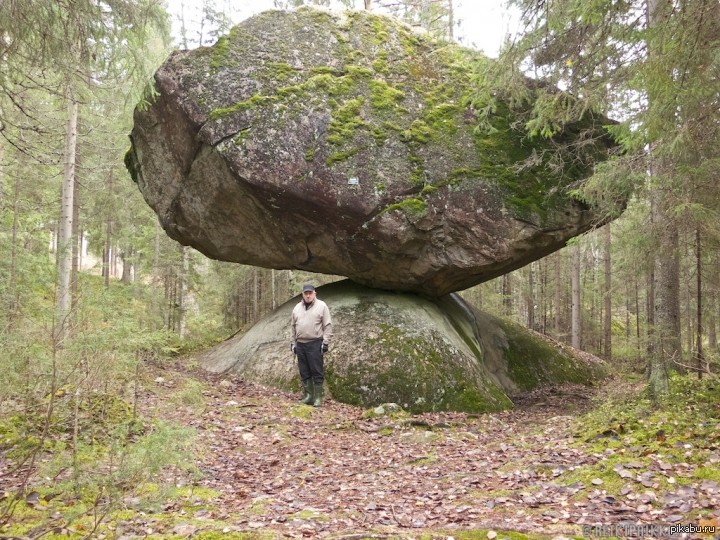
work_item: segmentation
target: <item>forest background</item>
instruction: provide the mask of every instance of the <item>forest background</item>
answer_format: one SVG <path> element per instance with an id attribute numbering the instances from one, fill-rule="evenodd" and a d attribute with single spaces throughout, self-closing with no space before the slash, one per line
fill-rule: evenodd
<path id="1" fill-rule="evenodd" d="M 147 476 L 173 460 L 180 462 L 190 434 L 168 423 L 127 445 L 134 417 L 126 402 L 148 362 L 202 349 L 246 328 L 297 293 L 304 282 L 326 283 L 339 278 L 286 270 L 272 270 L 213 261 L 168 239 L 123 166 L 135 105 L 152 98 L 151 75 L 173 47 L 190 48 L 214 42 L 233 25 L 231 2 L 204 0 L 198 4 L 173 3 L 173 14 L 158 0 L 34 1 L 3 0 L 0 6 L 0 408 L 2 443 L 29 472 L 40 451 L 63 445 L 66 469 L 84 458 L 81 432 L 98 430 L 97 412 L 114 410 L 127 421 L 122 430 L 101 429 L 123 466 L 117 477 Z M 496 99 L 521 104 L 526 98 L 518 81 L 524 74 L 545 79 L 583 100 L 576 103 L 548 90 L 522 125 L 528 137 L 549 137 L 590 106 L 619 121 L 612 130 L 622 147 L 578 195 L 616 215 L 629 194 L 623 214 L 611 223 L 571 241 L 568 247 L 521 269 L 460 293 L 475 305 L 605 359 L 615 368 L 646 375 L 650 398 L 667 393 L 671 371 L 689 372 L 700 378 L 717 370 L 720 273 L 720 42 L 720 7 L 715 0 L 574 1 L 512 0 L 520 24 L 517 32 L 508 36 L 496 63 L 477 70 L 477 101 L 489 115 Z M 334 4 L 396 15 L 441 40 L 456 41 L 459 21 L 453 0 L 377 0 Z M 130 458 L 155 445 L 163 445 L 151 468 Z M 97 493 L 108 493 L 113 479 L 92 479 Z M 4 516 L 11 512 L 13 497 L 5 496 Z M 277 7 L 297 7 L 302 1 L 276 2 Z"/>

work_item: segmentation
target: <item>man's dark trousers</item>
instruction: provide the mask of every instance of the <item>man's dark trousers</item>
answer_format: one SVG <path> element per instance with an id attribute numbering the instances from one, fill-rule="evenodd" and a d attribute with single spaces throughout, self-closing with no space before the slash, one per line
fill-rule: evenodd
<path id="1" fill-rule="evenodd" d="M 303 382 L 312 378 L 315 384 L 322 386 L 324 379 L 324 371 L 322 347 L 323 341 L 321 337 L 320 339 L 304 343 L 296 342 L 296 352 L 300 377 Z"/>

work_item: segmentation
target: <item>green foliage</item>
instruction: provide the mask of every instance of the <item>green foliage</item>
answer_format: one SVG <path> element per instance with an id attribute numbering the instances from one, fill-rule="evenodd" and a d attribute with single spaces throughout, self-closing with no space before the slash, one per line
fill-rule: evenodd
<path id="1" fill-rule="evenodd" d="M 582 118 L 588 108 L 580 102 L 572 98 L 567 94 L 559 92 L 552 94 L 543 92 L 538 94 L 534 102 L 530 117 L 525 126 L 530 137 L 540 136 L 544 138 L 551 138 L 561 133 L 565 125 L 569 123 L 575 118 Z M 573 110 L 581 103 L 578 111 Z"/>
<path id="2" fill-rule="evenodd" d="M 505 102 L 514 110 L 521 111 L 532 95 L 538 97 L 533 108 L 525 111 L 525 129 L 538 136 L 555 136 L 570 122 L 581 120 L 588 111 L 601 111 L 618 119 L 618 124 L 609 128 L 609 133 L 622 149 L 622 153 L 599 170 L 599 177 L 581 197 L 608 206 L 607 216 L 617 216 L 619 199 L 630 191 L 633 184 L 651 190 L 658 213 L 672 218 L 680 229 L 699 228 L 713 236 L 717 234 L 714 217 L 719 212 L 717 189 L 709 187 L 706 164 L 718 160 L 719 120 L 716 73 L 719 60 L 718 22 L 720 14 L 716 5 L 708 12 L 703 3 L 688 3 L 670 11 L 670 3 L 646 4 L 658 9 L 647 18 L 635 16 L 638 5 L 630 3 L 558 1 L 545 6 L 528 0 L 516 0 L 512 2 L 522 14 L 524 31 L 508 42 L 497 63 L 479 66 L 477 70 L 478 91 L 474 97 L 486 123 L 490 121 L 498 103 Z M 529 90 L 524 83 L 524 72 L 543 79 Z M 670 234 L 664 226 L 653 233 L 660 237 Z M 652 182 L 641 183 L 640 178 L 652 174 Z M 583 106 L 568 95 L 582 96 Z M 666 259 L 674 255 L 664 251 L 661 256 Z M 557 91 L 557 86 L 567 90 L 567 95 Z M 678 213 L 687 211 L 681 219 L 675 219 Z"/>
<path id="3" fill-rule="evenodd" d="M 597 209 L 600 214 L 604 214 L 609 219 L 617 219 L 625 209 L 634 191 L 645 181 L 643 176 L 629 169 L 626 161 L 615 158 L 596 166 L 594 175 L 577 190 L 573 192 L 579 199 L 584 201 L 592 207 Z"/>
<path id="4" fill-rule="evenodd" d="M 186 428 L 163 422 L 143 426 L 144 433 L 136 435 L 128 424 L 117 424 L 115 430 L 102 440 L 82 441 L 78 442 L 71 453 L 69 446 L 63 452 L 56 448 L 52 460 L 43 465 L 42 476 L 52 478 L 64 478 L 50 486 L 63 491 L 79 493 L 86 502 L 93 503 L 103 496 L 110 496 L 113 501 L 121 495 L 138 491 L 147 483 L 156 481 L 161 471 L 170 466 L 189 471 L 195 471 L 192 456 L 192 448 L 195 438 L 194 432 Z M 63 471 L 72 470 L 71 476 L 62 475 Z"/>
<path id="5" fill-rule="evenodd" d="M 3 3 L 0 7 L 0 24 L 5 30 L 5 42 L 13 44 L 3 52 L 3 61 L 14 74 L 12 78 L 2 80 L 8 95 L 15 97 L 6 103 L 16 109 L 36 126 L 43 118 L 27 113 L 29 109 L 19 106 L 18 96 L 23 93 L 23 88 L 37 88 L 44 78 L 47 83 L 54 84 L 70 73 L 93 73 L 93 86 L 121 79 L 129 91 L 126 95 L 134 104 L 147 81 L 148 75 L 158 62 L 157 50 L 169 41 L 169 27 L 167 14 L 158 2 L 121 0 L 115 4 L 113 10 L 101 10 L 91 3 L 83 2 L 59 5 L 52 1 L 43 0 L 32 3 Z M 84 92 L 92 90 L 81 86 L 90 78 L 81 76 L 73 80 L 76 92 Z M 153 42 L 159 46 L 152 48 L 146 46 Z"/>
<path id="6" fill-rule="evenodd" d="M 450 8 L 446 2 L 431 1 L 429 2 L 396 2 L 388 3 L 386 9 L 394 16 L 413 26 L 423 28 L 430 35 L 434 38 L 441 40 L 449 40 L 451 32 L 450 25 Z M 379 35 L 382 36 L 382 30 L 378 28 Z"/>

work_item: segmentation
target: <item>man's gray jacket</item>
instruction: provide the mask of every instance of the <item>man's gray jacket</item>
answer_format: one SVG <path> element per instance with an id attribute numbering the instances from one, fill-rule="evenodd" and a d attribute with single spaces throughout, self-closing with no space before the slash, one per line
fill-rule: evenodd
<path id="1" fill-rule="evenodd" d="M 302 300 L 294 307 L 291 318 L 292 346 L 299 342 L 304 343 L 316 340 L 322 338 L 324 344 L 329 344 L 333 336 L 332 329 L 332 323 L 329 308 L 322 300 L 316 299 L 306 308 L 305 304 Z"/>

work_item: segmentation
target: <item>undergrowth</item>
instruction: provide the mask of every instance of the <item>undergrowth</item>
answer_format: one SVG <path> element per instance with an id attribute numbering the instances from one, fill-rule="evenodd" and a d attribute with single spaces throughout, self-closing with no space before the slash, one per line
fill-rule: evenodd
<path id="1" fill-rule="evenodd" d="M 609 389 L 608 396 L 592 410 L 577 420 L 575 432 L 576 444 L 597 457 L 596 464 L 578 466 L 562 479 L 565 484 L 580 482 L 586 485 L 597 484 L 608 493 L 617 494 L 628 482 L 622 474 L 624 467 L 629 466 L 636 470 L 650 470 L 662 463 L 670 472 L 676 468 L 683 473 L 676 478 L 673 473 L 656 476 L 656 482 L 681 485 L 696 479 L 720 480 L 716 463 L 710 466 L 710 461 L 720 446 L 720 383 L 716 376 L 699 380 L 694 376 L 674 374 L 670 380 L 670 391 L 658 404 L 653 404 L 639 385 L 628 385 L 618 381 L 615 387 Z"/>
<path id="2" fill-rule="evenodd" d="M 720 381 L 715 377 L 699 380 L 694 376 L 674 374 L 670 380 L 670 392 L 656 405 L 641 391 L 626 387 L 624 392 L 611 392 L 608 398 L 580 420 L 576 436 L 588 443 L 594 444 L 597 450 L 624 448 L 642 454 L 658 452 L 681 453 L 690 446 L 701 449 L 716 447 L 720 441 Z"/>

